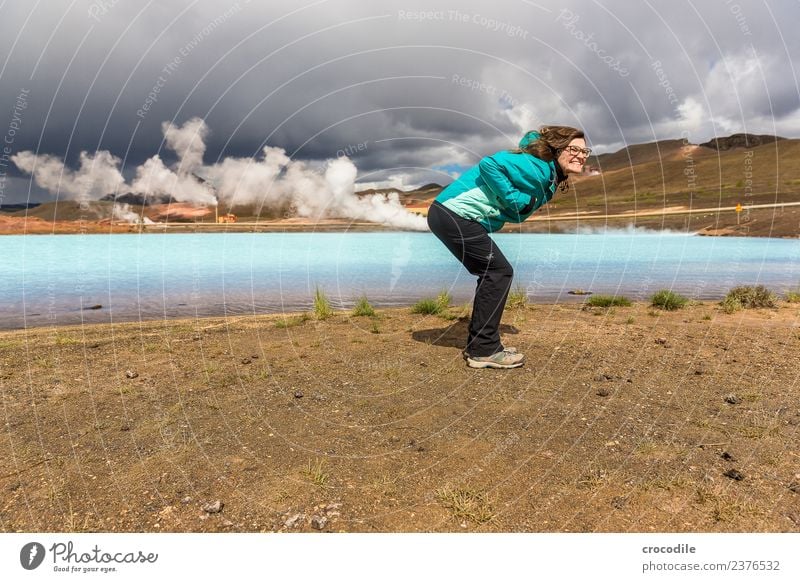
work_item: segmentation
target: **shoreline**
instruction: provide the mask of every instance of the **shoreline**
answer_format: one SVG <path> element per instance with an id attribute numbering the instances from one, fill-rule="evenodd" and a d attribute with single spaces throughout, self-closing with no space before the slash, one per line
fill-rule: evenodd
<path id="1" fill-rule="evenodd" d="M 635 212 L 613 212 L 595 215 L 595 210 L 562 214 L 549 214 L 549 208 L 520 224 L 507 223 L 499 233 L 527 233 L 576 234 L 582 229 L 613 229 L 642 228 L 654 231 L 676 231 L 699 236 L 730 236 L 789 239 L 800 238 L 800 202 L 753 205 L 743 216 L 737 216 L 736 207 L 702 208 L 673 207 L 658 209 L 640 209 Z M 248 233 L 269 232 L 426 232 L 387 226 L 373 222 L 331 218 L 312 220 L 295 218 L 275 220 L 244 220 L 234 223 L 192 222 L 171 222 L 142 225 L 104 221 L 47 221 L 37 217 L 11 217 L 0 214 L 0 235 L 53 234 L 146 234 L 224 232 Z M 417 213 L 424 216 L 427 208 L 414 208 Z"/>
<path id="2" fill-rule="evenodd" d="M 164 316 L 163 312 L 155 312 L 152 317 L 142 316 L 140 312 L 131 311 L 126 313 L 110 312 L 104 307 L 88 307 L 80 311 L 61 313 L 63 322 L 48 320 L 12 326 L 0 322 L 0 334 L 7 333 L 35 332 L 48 329 L 65 331 L 106 326 L 116 326 L 183 325 L 193 322 L 216 321 L 240 321 L 249 319 L 270 321 L 286 319 L 291 320 L 303 317 L 313 318 L 313 306 L 308 299 L 305 308 L 290 306 L 284 311 L 236 312 L 226 315 L 224 311 L 202 313 L 194 315 L 183 314 Z M 581 293 L 565 292 L 559 295 L 527 299 L 527 304 L 532 308 L 572 308 L 583 305 L 593 295 L 610 295 L 607 293 L 590 291 Z M 691 304 L 719 306 L 726 295 L 727 290 L 718 294 L 705 295 L 701 297 L 686 297 Z M 410 310 L 415 303 L 382 305 L 380 301 L 373 300 L 369 302 L 375 310 L 383 312 L 400 312 Z M 450 308 L 472 308 L 472 296 L 465 298 L 454 299 Z M 635 305 L 649 305 L 648 301 L 636 296 L 616 292 L 615 296 L 627 298 Z M 352 307 L 334 307 L 334 316 L 350 316 Z M 771 289 L 780 301 L 786 302 L 784 296 L 787 289 Z M 42 317 L 38 312 L 24 316 L 27 318 Z"/>

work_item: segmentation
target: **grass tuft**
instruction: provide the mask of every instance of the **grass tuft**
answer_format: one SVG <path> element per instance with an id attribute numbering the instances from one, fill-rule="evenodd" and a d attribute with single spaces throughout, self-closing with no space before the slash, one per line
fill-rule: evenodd
<path id="1" fill-rule="evenodd" d="M 683 308 L 690 301 L 685 297 L 668 289 L 658 290 L 652 297 L 651 300 L 651 306 L 671 311 Z"/>
<path id="2" fill-rule="evenodd" d="M 493 520 L 496 516 L 486 494 L 482 492 L 464 488 L 455 489 L 450 487 L 446 487 L 436 491 L 436 496 L 446 508 L 450 510 L 456 518 L 469 520 L 479 524 L 486 523 Z"/>
<path id="3" fill-rule="evenodd" d="M 318 320 L 324 320 L 334 315 L 334 311 L 328 299 L 322 290 L 318 286 L 315 291 L 313 309 L 315 316 Z"/>
<path id="4" fill-rule="evenodd" d="M 731 289 L 721 303 L 724 312 L 730 314 L 742 309 L 751 308 L 769 308 L 776 307 L 776 295 L 762 285 L 757 286 L 741 286 Z"/>
<path id="5" fill-rule="evenodd" d="M 792 303 L 800 303 L 800 288 L 792 290 L 788 290 L 785 295 L 787 302 Z"/>
<path id="6" fill-rule="evenodd" d="M 609 307 L 618 306 L 627 307 L 632 305 L 630 300 L 623 296 L 599 295 L 592 295 L 585 303 L 586 306 L 593 307 Z"/>
<path id="7" fill-rule="evenodd" d="M 429 298 L 425 298 L 416 303 L 411 309 L 411 312 L 416 314 L 435 315 L 440 315 L 448 308 L 451 302 L 451 295 L 444 289 L 435 299 Z"/>
<path id="8" fill-rule="evenodd" d="M 330 476 L 325 471 L 325 461 L 317 459 L 313 461 L 309 460 L 303 473 L 315 486 L 324 487 Z"/>
<path id="9" fill-rule="evenodd" d="M 367 299 L 365 295 L 358 299 L 353 309 L 352 316 L 366 316 L 371 317 L 375 316 L 375 311 Z"/>
<path id="10" fill-rule="evenodd" d="M 528 298 L 525 289 L 520 285 L 518 285 L 509 293 L 505 307 L 505 309 L 525 309 L 528 303 Z"/>

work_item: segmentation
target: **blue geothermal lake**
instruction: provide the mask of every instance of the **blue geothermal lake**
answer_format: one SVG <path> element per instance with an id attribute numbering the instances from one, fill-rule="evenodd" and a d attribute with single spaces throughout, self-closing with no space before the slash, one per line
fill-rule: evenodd
<path id="1" fill-rule="evenodd" d="M 404 306 L 447 289 L 457 304 L 471 300 L 476 281 L 431 233 L 412 232 L 370 233 L 339 232 L 311 233 L 244 233 L 4 236 L 0 240 L 0 328 L 76 323 L 279 312 L 309 309 L 316 286 L 321 287 L 336 307 L 349 307 L 363 293 L 376 306 Z M 695 299 L 719 299 L 732 287 L 742 284 L 765 284 L 778 294 L 800 285 L 800 240 L 728 237 L 704 237 L 670 233 L 628 232 L 599 234 L 495 234 L 494 239 L 515 267 L 515 284 L 527 290 L 530 301 L 546 303 L 584 300 L 566 293 L 577 288 L 641 300 L 666 287 Z M 100 310 L 85 309 L 100 304 Z"/>

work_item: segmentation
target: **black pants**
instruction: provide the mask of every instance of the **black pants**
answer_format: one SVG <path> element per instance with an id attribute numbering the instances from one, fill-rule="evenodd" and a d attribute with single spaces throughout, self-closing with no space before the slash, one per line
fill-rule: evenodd
<path id="1" fill-rule="evenodd" d="M 500 323 L 513 278 L 513 268 L 488 234 L 487 230 L 477 222 L 462 218 L 438 202 L 434 202 L 429 209 L 427 220 L 431 230 L 470 273 L 478 278 L 466 350 L 469 355 L 477 357 L 489 356 L 503 349 L 500 340 Z"/>

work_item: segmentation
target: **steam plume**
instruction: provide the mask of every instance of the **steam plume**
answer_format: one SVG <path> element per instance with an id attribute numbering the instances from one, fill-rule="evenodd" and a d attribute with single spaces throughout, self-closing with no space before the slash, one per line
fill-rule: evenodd
<path id="1" fill-rule="evenodd" d="M 252 204 L 281 209 L 289 206 L 298 216 L 316 219 L 327 218 L 346 218 L 369 221 L 412 230 L 427 230 L 425 219 L 405 210 L 396 193 L 359 196 L 355 194 L 356 166 L 344 156 L 328 162 L 322 171 L 315 170 L 302 161 L 292 160 L 282 148 L 266 146 L 257 158 L 227 158 L 211 166 L 203 166 L 203 158 L 208 128 L 203 119 L 193 118 L 179 126 L 166 122 L 162 124 L 166 148 L 175 152 L 178 162 L 171 168 L 166 166 L 159 155 L 154 155 L 136 169 L 135 179 L 127 186 L 118 168 L 120 160 L 106 151 L 97 152 L 94 157 L 82 151 L 80 168 L 75 172 L 67 168 L 62 160 L 54 156 L 22 152 L 10 158 L 20 169 L 33 175 L 38 185 L 52 192 L 62 192 L 80 200 L 97 200 L 112 192 L 129 192 L 145 196 L 170 197 L 176 201 L 213 207 L 222 202 L 228 206 Z M 121 208 L 115 212 L 125 214 Z"/>

